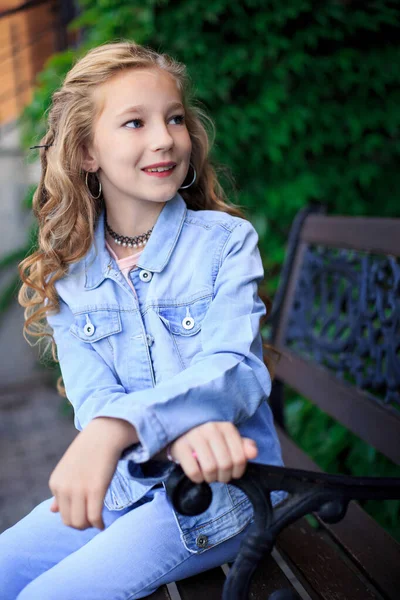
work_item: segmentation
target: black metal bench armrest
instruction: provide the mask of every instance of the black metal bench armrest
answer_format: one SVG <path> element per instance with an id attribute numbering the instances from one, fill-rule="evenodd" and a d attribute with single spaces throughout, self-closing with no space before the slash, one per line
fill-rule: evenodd
<path id="1" fill-rule="evenodd" d="M 229 483 L 244 491 L 252 504 L 254 512 L 254 521 L 247 536 L 243 541 L 238 554 L 225 582 L 222 600 L 243 600 L 247 598 L 252 576 L 259 562 L 265 554 L 271 552 L 278 534 L 286 527 L 307 514 L 314 512 L 327 523 L 339 522 L 345 515 L 350 500 L 373 499 L 400 499 L 400 478 L 358 477 L 323 473 L 276 466 L 263 465 L 249 462 L 243 476 L 238 479 L 232 479 Z M 176 510 L 186 515 L 194 515 L 203 513 L 211 503 L 212 495 L 210 486 L 205 482 L 197 484 L 188 479 L 180 466 L 176 465 L 166 482 L 166 488 L 169 499 Z M 275 490 L 283 490 L 288 492 L 288 498 L 273 508 L 269 494 Z"/>

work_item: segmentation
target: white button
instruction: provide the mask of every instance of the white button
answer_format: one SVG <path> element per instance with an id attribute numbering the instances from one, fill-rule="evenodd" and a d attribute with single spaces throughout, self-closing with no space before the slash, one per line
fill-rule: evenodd
<path id="1" fill-rule="evenodd" d="M 148 346 L 151 346 L 153 344 L 154 340 L 154 338 L 149 334 L 146 335 L 147 339 Z"/>
<path id="2" fill-rule="evenodd" d="M 95 332 L 95 326 L 92 324 L 86 324 L 84 327 L 84 333 L 88 336 L 92 336 Z"/>
<path id="3" fill-rule="evenodd" d="M 182 322 L 183 327 L 188 330 L 192 329 L 194 326 L 194 319 L 191 317 L 185 317 Z"/>
<path id="4" fill-rule="evenodd" d="M 142 270 L 139 275 L 140 279 L 145 282 L 149 282 L 152 278 L 152 274 L 150 271 L 146 270 Z"/>

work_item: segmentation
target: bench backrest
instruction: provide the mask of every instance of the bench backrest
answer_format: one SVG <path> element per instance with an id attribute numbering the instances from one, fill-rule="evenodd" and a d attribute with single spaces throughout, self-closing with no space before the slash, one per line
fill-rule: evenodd
<path id="1" fill-rule="evenodd" d="M 283 354 L 276 368 L 276 377 L 309 399 L 362 439 L 396 463 L 400 462 L 400 219 L 341 217 L 314 214 L 307 208 L 297 218 L 292 228 L 286 262 L 272 317 L 272 344 Z"/>

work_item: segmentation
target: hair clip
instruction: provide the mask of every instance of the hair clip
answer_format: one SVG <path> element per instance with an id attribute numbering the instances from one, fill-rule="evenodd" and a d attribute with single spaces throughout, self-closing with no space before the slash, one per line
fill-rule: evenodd
<path id="1" fill-rule="evenodd" d="M 42 147 L 47 148 L 51 146 L 53 146 L 53 144 L 49 144 L 45 145 L 37 145 L 29 148 L 29 149 L 42 148 Z"/>

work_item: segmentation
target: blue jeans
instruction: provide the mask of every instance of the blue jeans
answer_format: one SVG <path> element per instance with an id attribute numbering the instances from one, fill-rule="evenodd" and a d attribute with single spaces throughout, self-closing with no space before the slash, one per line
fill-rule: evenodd
<path id="1" fill-rule="evenodd" d="M 133 505 L 120 511 L 111 511 L 103 507 L 104 530 L 93 528 L 78 530 L 64 524 L 59 513 L 51 513 L 50 508 L 52 498 L 41 503 L 25 517 L 0 535 L 0 599 L 6 600 L 133 600 L 148 596 L 163 584 L 182 579 L 234 560 L 250 525 L 237 535 L 199 554 L 187 551 L 180 538 L 178 526 L 164 488 L 157 487 L 150 490 L 143 498 Z"/>

